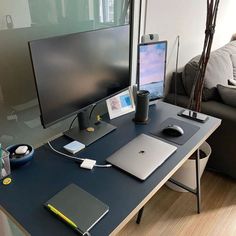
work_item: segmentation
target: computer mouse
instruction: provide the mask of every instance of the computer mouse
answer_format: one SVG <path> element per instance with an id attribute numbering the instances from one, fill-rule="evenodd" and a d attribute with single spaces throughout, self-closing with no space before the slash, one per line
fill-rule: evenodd
<path id="1" fill-rule="evenodd" d="M 166 135 L 174 137 L 178 137 L 184 134 L 184 131 L 180 126 L 172 124 L 170 124 L 161 131 Z"/>

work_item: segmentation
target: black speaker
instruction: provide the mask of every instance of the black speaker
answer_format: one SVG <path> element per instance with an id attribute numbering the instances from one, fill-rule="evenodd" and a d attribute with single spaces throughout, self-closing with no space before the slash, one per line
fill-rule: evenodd
<path id="1" fill-rule="evenodd" d="M 138 124 L 147 124 L 149 120 L 148 116 L 149 110 L 149 92 L 145 90 L 139 90 L 138 92 L 137 90 L 136 103 L 136 110 L 135 115 L 134 122 Z"/>

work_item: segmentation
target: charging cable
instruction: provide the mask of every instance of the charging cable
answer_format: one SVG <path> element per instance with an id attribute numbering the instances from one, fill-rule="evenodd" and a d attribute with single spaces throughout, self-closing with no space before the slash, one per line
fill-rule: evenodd
<path id="1" fill-rule="evenodd" d="M 75 157 L 67 154 L 59 151 L 54 148 L 49 141 L 47 142 L 50 148 L 55 152 L 59 154 L 67 157 L 71 159 L 77 160 L 82 162 L 82 161 L 86 160 L 83 158 Z"/>
<path id="2" fill-rule="evenodd" d="M 49 141 L 47 143 L 52 150 L 57 153 L 64 156 L 74 160 L 82 162 L 80 166 L 80 167 L 88 169 L 92 169 L 94 167 L 105 168 L 113 166 L 110 164 L 100 165 L 96 164 L 96 160 L 95 160 L 84 158 L 75 157 L 59 151 L 54 148 Z"/>

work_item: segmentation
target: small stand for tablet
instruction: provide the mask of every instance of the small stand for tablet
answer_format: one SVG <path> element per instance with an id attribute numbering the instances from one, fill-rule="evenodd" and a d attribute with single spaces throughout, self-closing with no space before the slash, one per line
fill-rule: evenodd
<path id="1" fill-rule="evenodd" d="M 180 116 L 193 120 L 203 123 L 207 121 L 208 117 L 207 115 L 200 113 L 198 113 L 198 112 L 186 109 L 181 110 L 178 114 Z"/>

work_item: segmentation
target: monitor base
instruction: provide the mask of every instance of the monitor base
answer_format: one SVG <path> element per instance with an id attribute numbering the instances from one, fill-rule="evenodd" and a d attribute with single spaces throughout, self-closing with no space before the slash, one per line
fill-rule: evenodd
<path id="1" fill-rule="evenodd" d="M 97 122 L 87 129 L 81 130 L 80 131 L 78 127 L 75 127 L 71 129 L 64 132 L 64 135 L 74 140 L 76 140 L 84 144 L 87 146 L 91 144 L 102 137 L 116 129 L 117 127 L 114 126 L 108 123 L 102 121 L 98 121 L 100 122 Z"/>

